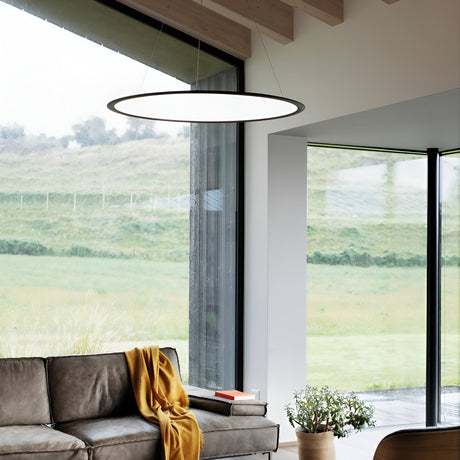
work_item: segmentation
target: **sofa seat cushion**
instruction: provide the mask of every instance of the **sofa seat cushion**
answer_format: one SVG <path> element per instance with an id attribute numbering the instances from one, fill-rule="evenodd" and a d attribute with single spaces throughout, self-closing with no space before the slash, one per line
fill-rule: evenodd
<path id="1" fill-rule="evenodd" d="M 71 435 L 57 431 L 47 426 L 41 425 L 12 425 L 0 427 L 0 458 L 17 459 L 41 459 L 76 460 L 87 459 L 88 455 L 85 444 L 83 441 Z"/>
<path id="2" fill-rule="evenodd" d="M 128 416 L 113 417 L 83 420 L 56 425 L 56 429 L 82 439 L 90 446 L 92 453 L 92 459 L 108 459 L 127 460 L 132 459 L 141 460 L 145 459 L 152 460 L 154 453 L 161 454 L 161 435 L 159 426 L 149 422 L 144 419 L 139 415 L 132 415 Z"/>
<path id="3" fill-rule="evenodd" d="M 210 459 L 276 451 L 278 447 L 279 425 L 264 417 L 258 416 L 227 416 L 206 411 L 199 409 L 190 409 L 194 414 L 203 433 L 203 450 L 200 456 L 201 460 Z"/>

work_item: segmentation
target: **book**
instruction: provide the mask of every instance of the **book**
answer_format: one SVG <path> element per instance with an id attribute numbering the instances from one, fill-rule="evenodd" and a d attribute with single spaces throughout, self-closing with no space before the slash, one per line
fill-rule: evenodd
<path id="1" fill-rule="evenodd" d="M 246 393 L 236 390 L 226 390 L 224 391 L 215 391 L 215 396 L 221 397 L 232 400 L 248 400 L 255 399 L 255 395 L 254 394 Z"/>

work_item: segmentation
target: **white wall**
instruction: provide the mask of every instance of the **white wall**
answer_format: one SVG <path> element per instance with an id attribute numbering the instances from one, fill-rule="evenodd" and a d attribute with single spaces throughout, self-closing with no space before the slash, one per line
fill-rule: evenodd
<path id="1" fill-rule="evenodd" d="M 295 40 L 286 46 L 262 37 L 285 96 L 301 100 L 306 106 L 306 111 L 298 116 L 270 123 L 266 130 L 272 132 L 428 95 L 460 87 L 460 2 L 456 0 L 400 0 L 390 6 L 381 0 L 345 0 L 345 20 L 343 24 L 331 27 L 298 11 L 295 15 Z M 246 61 L 246 90 L 280 94 L 258 34 L 254 34 L 253 57 Z"/>
<path id="2" fill-rule="evenodd" d="M 267 401 L 269 401 L 269 413 L 275 416 L 282 413 L 294 390 L 301 389 L 305 382 L 306 373 L 305 369 L 306 355 L 305 339 L 306 335 L 306 211 L 307 203 L 306 176 L 307 170 L 306 141 L 300 138 L 271 135 L 268 142 L 268 243 L 267 247 L 268 265 L 267 352 L 268 356 L 267 369 Z M 290 431 L 286 418 L 282 417 L 279 421 L 283 433 Z"/>
<path id="3" fill-rule="evenodd" d="M 278 131 L 460 87 L 460 2 L 456 0 L 404 0 L 388 5 L 381 0 L 345 0 L 345 23 L 332 27 L 296 11 L 295 22 L 295 41 L 288 45 L 280 45 L 264 37 L 264 41 L 285 96 L 298 99 L 307 105 L 304 113 L 288 119 L 246 124 L 245 231 L 245 390 L 258 389 L 269 402 L 269 416 L 282 425 L 281 442 L 295 440 L 294 432 L 287 427 L 283 408 L 293 388 L 300 388 L 305 382 L 305 204 L 300 196 L 306 188 L 305 140 L 294 137 L 268 136 Z M 279 94 L 264 50 L 257 35 L 254 39 L 253 57 L 246 62 L 246 90 Z"/>

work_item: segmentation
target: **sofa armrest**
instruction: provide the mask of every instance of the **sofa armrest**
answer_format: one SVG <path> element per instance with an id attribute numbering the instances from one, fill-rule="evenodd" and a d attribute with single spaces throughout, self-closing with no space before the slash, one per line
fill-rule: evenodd
<path id="1" fill-rule="evenodd" d="M 184 386 L 188 395 L 190 407 L 229 416 L 264 416 L 267 411 L 267 404 L 268 403 L 256 400 L 228 400 L 228 399 L 216 396 L 214 391 L 191 386 Z"/>

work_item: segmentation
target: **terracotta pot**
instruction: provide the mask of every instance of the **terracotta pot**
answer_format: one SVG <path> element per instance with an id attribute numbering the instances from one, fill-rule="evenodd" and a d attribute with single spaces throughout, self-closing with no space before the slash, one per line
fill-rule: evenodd
<path id="1" fill-rule="evenodd" d="M 310 433 L 303 431 L 296 430 L 298 449 L 298 454 L 299 460 L 335 460 L 335 455 L 334 436 L 332 431 L 317 433 Z"/>

